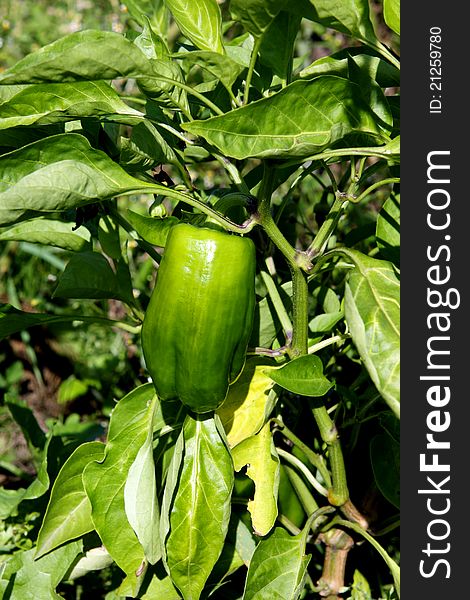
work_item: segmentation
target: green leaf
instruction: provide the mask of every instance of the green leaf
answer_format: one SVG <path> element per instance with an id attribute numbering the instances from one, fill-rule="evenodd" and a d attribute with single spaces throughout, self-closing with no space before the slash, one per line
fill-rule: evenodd
<path id="1" fill-rule="evenodd" d="M 348 60 L 351 56 L 358 67 L 369 75 L 371 79 L 377 82 L 379 86 L 383 88 L 390 87 L 395 87 L 400 85 L 400 73 L 397 68 L 375 54 L 373 50 L 368 51 L 366 47 L 355 48 L 349 47 L 330 55 L 320 58 L 304 69 L 300 73 L 300 77 L 314 77 L 322 75 L 334 75 L 347 78 L 349 77 L 349 64 Z"/>
<path id="2" fill-rule="evenodd" d="M 267 30 L 281 11 L 286 11 L 298 17 L 314 18 L 316 14 L 308 0 L 296 0 L 294 3 L 289 0 L 231 0 L 230 5 L 230 11 L 233 18 L 238 21 L 256 38 L 260 38 L 265 34 L 268 36 Z M 284 40 L 278 40 L 282 45 Z"/>
<path id="3" fill-rule="evenodd" d="M 87 249 L 91 247 L 90 238 L 90 232 L 82 226 L 74 232 L 75 223 L 67 223 L 51 219 L 43 218 L 35 218 L 10 226 L 4 228 L 0 226 L 0 241 L 26 241 L 30 243 L 37 243 L 49 246 L 57 247 L 69 251 L 78 252 Z"/>
<path id="4" fill-rule="evenodd" d="M 323 365 L 321 359 L 317 356 L 313 354 L 307 356 L 303 356 L 290 361 L 280 368 L 273 368 L 265 371 L 272 379 L 282 387 L 295 394 L 307 396 L 319 397 L 325 395 L 334 384 L 327 379 L 323 373 Z"/>
<path id="5" fill-rule="evenodd" d="M 369 4 L 368 0 L 343 0 L 339 2 L 336 0 L 310 0 L 316 14 L 314 20 L 326 27 L 332 28 L 358 40 L 376 47 L 378 43 L 370 17 Z"/>
<path id="6" fill-rule="evenodd" d="M 7 224 L 30 217 L 35 213 L 42 213 L 64 211 L 116 196 L 140 191 L 144 193 L 150 186 L 155 192 L 155 185 L 138 180 L 129 175 L 103 152 L 93 149 L 85 137 L 71 133 L 49 137 L 4 155 L 0 159 L 0 224 Z"/>
<path id="7" fill-rule="evenodd" d="M 147 438 L 139 450 L 135 459 L 129 469 L 124 489 L 124 504 L 127 518 L 144 550 L 145 555 L 149 563 L 154 565 L 161 557 L 161 547 L 159 534 L 160 518 L 157 496 L 155 468 L 153 454 L 153 426 L 149 426 Z"/>
<path id="8" fill-rule="evenodd" d="M 158 12 L 159 19 L 157 23 L 150 21 L 148 15 L 141 15 L 140 21 L 143 26 L 143 30 L 141 34 L 135 38 L 134 43 L 137 45 L 147 58 L 154 59 L 164 59 L 168 57 L 169 51 L 164 39 L 161 37 L 164 32 L 166 34 L 168 20 L 168 14 L 163 0 L 156 0 L 155 7 Z M 155 30 L 159 30 L 159 35 Z"/>
<path id="9" fill-rule="evenodd" d="M 154 415 L 158 402 L 152 386 L 144 385 L 135 389 L 116 404 L 111 416 L 104 460 L 100 463 L 92 461 L 83 471 L 83 483 L 92 507 L 92 518 L 94 526 L 104 545 L 116 563 L 129 577 L 128 584 L 136 592 L 140 584 L 140 575 L 136 574 L 145 558 L 143 549 L 126 517 L 124 490 L 129 471 L 135 461 L 140 449 L 145 443 L 153 424 Z"/>
<path id="10" fill-rule="evenodd" d="M 392 263 L 371 258 L 357 251 L 346 249 L 340 249 L 333 251 L 346 255 L 356 265 L 349 273 L 345 293 L 345 316 L 354 342 L 361 358 L 373 382 L 384 399 L 398 418 L 400 409 L 400 286 L 395 267 Z"/>
<path id="11" fill-rule="evenodd" d="M 233 465 L 229 451 L 219 431 L 214 418 L 194 418 L 188 414 L 185 421 L 181 435 L 184 443 L 184 453 L 169 516 L 170 530 L 165 543 L 166 549 L 166 563 L 172 580 L 183 595 L 184 600 L 194 600 L 198 599 L 210 574 L 222 551 L 230 517 L 230 501 L 233 484 Z"/>
<path id="12" fill-rule="evenodd" d="M 173 150 L 154 126 L 154 125 L 146 121 L 133 127 L 130 138 L 121 138 L 121 147 L 120 162 L 128 170 L 148 170 L 156 165 L 170 163 L 176 163 L 177 159 Z"/>
<path id="13" fill-rule="evenodd" d="M 222 21 L 220 10 L 216 0 L 199 0 L 196 2 L 190 2 L 187 0 L 164 0 L 180 29 L 186 37 L 193 42 L 195 46 L 203 50 L 207 50 L 224 54 L 222 39 L 221 25 Z"/>
<path id="14" fill-rule="evenodd" d="M 74 566 L 68 577 L 69 580 L 73 580 L 83 576 L 93 571 L 101 570 L 110 566 L 113 562 L 113 560 L 107 551 L 103 546 L 90 549 L 86 553 Z"/>
<path id="15" fill-rule="evenodd" d="M 166 8 L 163 0 L 127 0 L 123 3 L 129 10 L 129 12 L 132 16 L 141 26 L 145 26 L 149 20 L 153 28 L 161 35 L 167 27 L 168 16 Z"/>
<path id="16" fill-rule="evenodd" d="M 239 555 L 243 560 L 244 564 L 248 567 L 250 563 L 258 541 L 255 537 L 254 533 L 251 530 L 240 517 L 240 515 L 233 511 L 231 518 L 231 524 L 226 538 L 232 540 L 236 550 Z"/>
<path id="17" fill-rule="evenodd" d="M 231 92 L 233 84 L 243 70 L 243 66 L 232 59 L 229 56 L 207 51 L 192 51 L 188 52 L 179 52 L 173 56 L 175 59 L 183 61 L 188 67 L 199 67 L 211 75 L 216 81 L 220 81 L 229 92 Z"/>
<path id="18" fill-rule="evenodd" d="M 264 360 L 253 358 L 247 361 L 241 374 L 234 384 L 230 386 L 228 394 L 223 404 L 217 411 L 225 430 L 229 444 L 233 448 L 242 441 L 258 433 L 265 423 L 273 408 L 277 398 L 277 394 L 273 389 L 274 383 L 272 379 L 264 373 L 265 366 L 271 362 Z"/>
<path id="19" fill-rule="evenodd" d="M 391 133 L 393 124 L 393 116 L 387 98 L 382 89 L 366 70 L 360 67 L 355 61 L 354 57 L 350 56 L 348 59 L 349 65 L 348 74 L 349 72 L 349 79 L 358 85 L 362 92 L 362 97 L 365 102 L 370 108 L 376 116 L 378 122 L 384 130 Z"/>
<path id="20" fill-rule="evenodd" d="M 188 114 L 186 92 L 173 86 L 172 81 L 163 81 L 162 77 L 171 80 L 182 80 L 179 66 L 166 60 L 149 60 L 137 45 L 119 34 L 107 31 L 85 30 L 68 35 L 48 45 L 18 61 L 14 66 L 0 75 L 0 84 L 27 83 L 58 83 L 62 84 L 81 81 L 101 81 L 124 77 L 136 77 L 141 88 L 148 90 L 148 94 L 169 106 L 180 108 Z"/>
<path id="21" fill-rule="evenodd" d="M 292 66 L 293 46 L 298 33 L 301 17 L 288 12 L 281 11 L 274 19 L 269 26 L 262 40 L 259 52 L 260 61 L 265 65 L 272 69 L 275 74 L 283 80 L 289 79 L 290 75 L 289 70 L 292 70 Z"/>
<path id="22" fill-rule="evenodd" d="M 128 209 L 127 212 L 127 218 L 141 238 L 154 245 L 161 247 L 165 246 L 167 237 L 172 227 L 178 223 L 179 219 L 175 217 L 171 217 L 159 218 L 142 215 Z"/>
<path id="23" fill-rule="evenodd" d="M 384 19 L 389 28 L 399 35 L 400 35 L 400 0 L 384 0 L 383 5 L 383 11 Z"/>
<path id="24" fill-rule="evenodd" d="M 71 298 L 79 298 L 98 299 L 115 298 L 120 299 L 129 303 L 130 299 L 120 288 L 117 277 L 109 263 L 103 255 L 96 252 L 83 252 L 75 255 L 71 258 L 59 280 L 56 290 L 54 292 L 54 297 Z"/>
<path id="25" fill-rule="evenodd" d="M 72 323 L 76 321 L 91 323 L 99 321 L 102 324 L 114 325 L 114 321 L 82 315 L 51 315 L 43 313 L 31 313 L 19 310 L 7 304 L 0 304 L 0 339 L 7 337 L 12 334 L 29 328 L 38 325 L 53 323 Z"/>
<path id="26" fill-rule="evenodd" d="M 400 265 L 400 194 L 393 193 L 385 202 L 380 211 L 377 219 L 376 232 L 376 236 L 377 244 L 380 249 L 381 256 L 397 265 Z"/>
<path id="27" fill-rule="evenodd" d="M 148 570 L 152 572 L 152 576 L 147 587 L 139 593 L 139 598 L 142 600 L 181 600 L 181 597 L 175 588 L 170 578 L 165 571 L 161 561 Z"/>
<path id="28" fill-rule="evenodd" d="M 14 421 L 20 428 L 27 442 L 29 447 L 33 454 L 38 451 L 43 451 L 46 445 L 47 438 L 46 435 L 39 425 L 33 412 L 26 402 L 18 399 L 11 394 L 6 393 L 4 397 L 5 406 L 7 407 Z"/>
<path id="29" fill-rule="evenodd" d="M 291 536 L 287 531 L 281 528 L 276 528 L 266 539 L 262 539 L 257 546 L 252 558 L 249 568 L 244 591 L 243 600 L 298 600 L 303 588 L 310 556 L 305 554 L 307 531 L 307 527 L 296 536 Z"/>
<path id="30" fill-rule="evenodd" d="M 269 423 L 267 423 L 258 434 L 244 440 L 231 450 L 235 470 L 239 471 L 248 464 L 246 474 L 255 484 L 254 500 L 248 500 L 248 509 L 252 518 L 252 525 L 256 534 L 262 536 L 267 535 L 274 525 L 278 514 L 277 502 L 280 472 L 280 462 L 273 441 Z"/>
<path id="31" fill-rule="evenodd" d="M 90 117 L 103 119 L 109 121 L 131 125 L 141 122 L 144 117 L 140 112 L 129 107 L 121 100 L 115 90 L 103 81 L 87 82 L 57 83 L 31 85 L 20 91 L 8 101 L 0 105 L 0 130 L 19 126 L 42 125 L 70 121 Z"/>
<path id="32" fill-rule="evenodd" d="M 52 444 L 53 447 L 50 451 L 51 441 L 53 440 L 52 433 L 49 432 L 46 437 L 44 448 L 41 453 L 36 477 L 27 488 L 21 488 L 15 491 L 15 495 L 4 494 L 0 506 L 5 512 L 0 514 L 0 518 L 6 519 L 16 513 L 18 505 L 25 500 L 35 500 L 41 497 L 48 491 L 50 484 L 50 479 L 48 471 L 49 458 L 49 450 L 51 453 L 51 458 L 56 459 L 55 444 Z"/>
<path id="33" fill-rule="evenodd" d="M 81 81 L 111 80 L 120 77 L 134 77 L 152 74 L 152 69 L 148 60 L 139 48 L 120 34 L 108 31 L 86 30 L 70 34 L 45 46 L 17 62 L 14 66 L 0 75 L 0 84 L 25 83 L 29 84 L 47 82 L 65 83 Z"/>
<path id="34" fill-rule="evenodd" d="M 316 154 L 352 133 L 362 133 L 377 137 L 379 132 L 374 115 L 368 105 L 363 101 L 361 87 L 342 78 L 331 76 L 323 76 L 310 81 L 296 81 L 270 97 L 259 100 L 220 116 L 213 117 L 203 121 L 194 121 L 183 125 L 184 129 L 214 145 L 227 155 L 239 159 L 251 157 L 266 158 L 300 158 Z"/>
<path id="35" fill-rule="evenodd" d="M 354 573 L 353 582 L 351 589 L 351 600 L 373 600 L 368 582 L 366 578 L 356 569 Z"/>
<path id="36" fill-rule="evenodd" d="M 393 504 L 396 508 L 400 508 L 400 446 L 387 432 L 373 437 L 370 443 L 370 456 L 375 480 L 378 488 L 387 500 Z"/>
<path id="37" fill-rule="evenodd" d="M 77 556 L 82 550 L 82 541 L 76 541 L 65 545 L 38 560 L 34 560 L 35 549 L 17 553 L 10 557 L 2 566 L 0 577 L 0 593 L 4 592 L 1 597 L 11 600 L 59 600 L 63 597 L 56 594 L 55 589 L 65 576 Z"/>
<path id="38" fill-rule="evenodd" d="M 97 442 L 87 442 L 78 447 L 70 456 L 62 467 L 53 485 L 50 498 L 38 537 L 36 555 L 36 559 L 65 543 L 93 530 L 93 524 L 91 518 L 91 507 L 82 482 L 82 472 L 90 462 L 102 460 L 104 453 L 104 444 Z"/>
<path id="39" fill-rule="evenodd" d="M 331 331 L 334 327 L 340 320 L 344 318 L 344 311 L 337 311 L 339 312 L 325 313 L 321 314 L 314 317 L 309 323 L 309 329 L 313 332 L 318 333 Z"/>

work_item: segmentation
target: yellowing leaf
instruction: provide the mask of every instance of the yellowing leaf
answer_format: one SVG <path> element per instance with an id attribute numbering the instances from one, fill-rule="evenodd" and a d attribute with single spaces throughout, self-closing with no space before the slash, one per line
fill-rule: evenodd
<path id="1" fill-rule="evenodd" d="M 263 426 L 275 403 L 277 396 L 273 389 L 274 381 L 265 373 L 269 368 L 258 359 L 250 359 L 246 364 L 238 380 L 230 387 L 228 395 L 224 403 L 217 411 L 226 433 L 229 444 L 232 448 L 244 440 L 256 434 Z"/>
<path id="2" fill-rule="evenodd" d="M 255 483 L 254 499 L 248 502 L 248 509 L 251 515 L 253 528 L 256 534 L 264 536 L 268 534 L 274 525 L 278 513 L 277 504 L 280 471 L 279 460 L 272 438 L 269 423 L 266 423 L 260 432 L 256 435 L 244 440 L 232 450 L 232 454 L 235 470 L 239 471 L 247 464 L 247 469 L 246 473 Z"/>

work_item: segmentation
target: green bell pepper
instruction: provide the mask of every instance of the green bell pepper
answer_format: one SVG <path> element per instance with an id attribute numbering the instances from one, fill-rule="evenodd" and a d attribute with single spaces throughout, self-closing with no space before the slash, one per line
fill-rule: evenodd
<path id="1" fill-rule="evenodd" d="M 158 272 L 156 284 L 147 309 L 142 328 L 142 344 L 145 361 L 160 400 L 177 398 L 197 414 L 216 410 L 224 401 L 230 384 L 235 381 L 244 366 L 247 346 L 253 324 L 255 301 L 255 247 L 250 239 L 208 228 L 200 228 L 187 224 L 177 224 L 170 232 Z"/>

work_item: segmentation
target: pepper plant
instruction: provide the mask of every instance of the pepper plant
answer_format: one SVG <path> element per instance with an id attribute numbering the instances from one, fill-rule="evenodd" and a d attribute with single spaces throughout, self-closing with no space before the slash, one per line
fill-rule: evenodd
<path id="1" fill-rule="evenodd" d="M 38 244 L 57 252 L 67 264 L 51 287 L 46 311 L 21 310 L 15 302 L 0 305 L 0 333 L 3 338 L 59 323 L 73 331 L 98 323 L 120 332 L 141 348 L 140 384 L 116 401 L 104 434 L 68 438 L 58 422 L 46 431 L 37 425 L 29 408 L 7 393 L 4 402 L 36 451 L 37 477 L 17 489 L 1 489 L 0 514 L 7 524 L 28 505 L 40 515 L 24 535 L 29 542 L 0 557 L 0 589 L 6 599 L 75 597 L 76 584 L 85 592 L 99 571 L 110 573 L 99 597 L 160 599 L 241 598 L 245 600 L 315 598 L 399 598 L 398 538 L 399 296 L 399 122 L 398 1 L 384 0 L 381 35 L 367 1 L 201 0 L 127 0 L 129 19 L 126 33 L 92 30 L 74 32 L 28 55 L 0 75 L 0 242 Z M 121 319 L 109 315 L 109 299 L 123 306 Z"/>

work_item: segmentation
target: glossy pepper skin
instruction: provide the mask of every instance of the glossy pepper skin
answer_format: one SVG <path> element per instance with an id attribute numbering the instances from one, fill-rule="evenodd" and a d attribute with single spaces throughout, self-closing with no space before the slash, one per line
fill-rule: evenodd
<path id="1" fill-rule="evenodd" d="M 142 328 L 142 346 L 147 367 L 161 400 L 177 398 L 197 414 L 216 410 L 224 401 L 230 384 L 237 378 L 244 366 L 247 346 L 252 331 L 255 302 L 255 249 L 251 240 L 209 228 L 200 228 L 187 224 L 177 224 L 170 232 L 157 276 L 157 281 L 147 309 Z"/>

